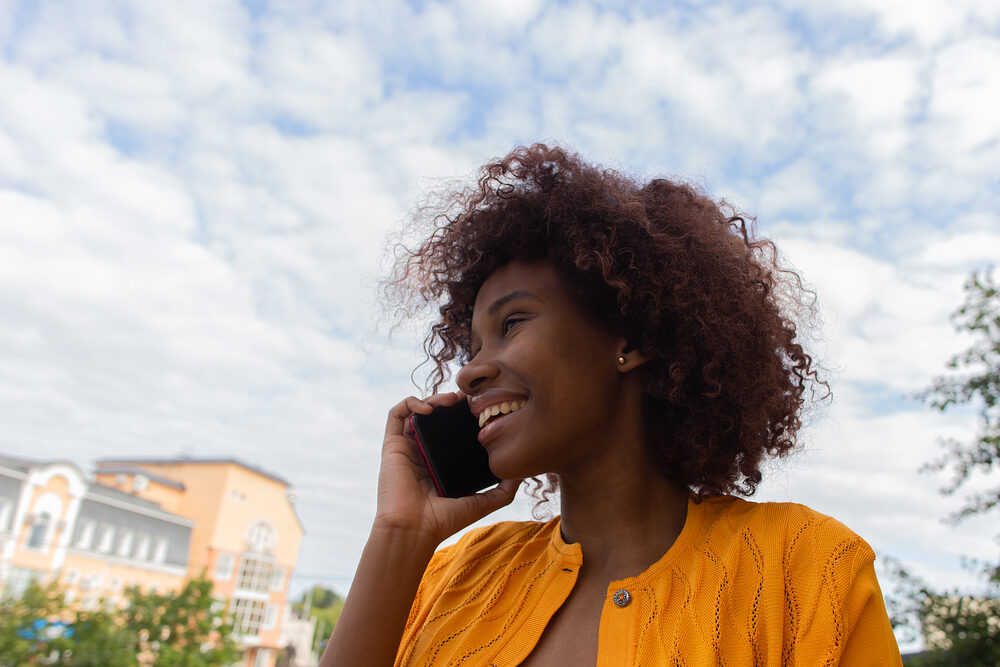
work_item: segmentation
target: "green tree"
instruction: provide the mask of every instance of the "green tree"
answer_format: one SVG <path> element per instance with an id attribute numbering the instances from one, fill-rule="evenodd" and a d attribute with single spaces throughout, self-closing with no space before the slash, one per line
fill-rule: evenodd
<path id="1" fill-rule="evenodd" d="M 53 587 L 43 589 L 33 581 L 19 598 L 7 597 L 0 604 L 0 667 L 10 667 L 37 664 L 51 653 L 46 636 L 41 632 L 44 628 L 43 623 L 62 621 L 64 608 L 62 598 Z"/>
<path id="2" fill-rule="evenodd" d="M 319 586 L 315 586 L 311 589 L 312 593 L 312 599 L 311 606 L 315 609 L 328 609 L 343 602 L 341 596 L 333 590 Z M 303 597 L 303 603 L 308 594 Z"/>
<path id="3" fill-rule="evenodd" d="M 954 494 L 977 475 L 989 480 L 987 489 L 967 496 L 963 505 L 951 518 L 955 521 L 997 510 L 1000 506 L 1000 481 L 993 480 L 1000 466 L 1000 290 L 990 269 L 973 274 L 965 284 L 965 301 L 952 317 L 957 329 L 972 334 L 972 345 L 947 363 L 953 373 L 935 379 L 931 387 L 918 396 L 932 407 L 944 411 L 960 405 L 973 405 L 977 411 L 979 427 L 971 443 L 949 438 L 943 442 L 944 454 L 921 469 L 926 472 L 950 471 L 952 479 L 941 491 L 948 495 Z M 1000 665 L 1000 563 L 991 562 L 978 567 L 986 583 L 984 590 L 975 595 L 959 591 L 937 591 L 908 573 L 897 563 L 890 563 L 890 572 L 896 585 L 895 595 L 890 596 L 890 610 L 895 624 L 918 625 L 928 651 L 905 664 L 914 667 L 944 667 L 952 665 L 967 667 Z"/>
<path id="4" fill-rule="evenodd" d="M 130 667 L 136 664 L 130 653 L 129 637 L 115 617 L 102 610 L 90 611 L 73 611 L 64 604 L 64 593 L 53 584 L 44 588 L 32 582 L 19 598 L 5 600 L 0 606 L 0 667 L 43 664 L 118 667 Z"/>
<path id="5" fill-rule="evenodd" d="M 994 584 L 977 596 L 957 591 L 939 592 L 906 570 L 904 566 L 894 559 L 887 559 L 884 563 L 893 586 L 888 596 L 887 605 L 894 628 L 903 628 L 905 640 L 915 639 L 917 629 L 924 640 L 925 652 L 903 662 L 908 667 L 994 667 L 1000 664 L 1000 597 Z"/>
<path id="6" fill-rule="evenodd" d="M 334 590 L 320 586 L 315 586 L 302 595 L 301 599 L 293 605 L 294 609 L 303 613 L 307 613 L 317 619 L 317 623 L 313 643 L 313 649 L 321 652 L 325 645 L 336 624 L 344 604 L 344 599 Z"/>
<path id="7" fill-rule="evenodd" d="M 74 609 L 64 604 L 64 593 L 53 584 L 44 588 L 32 583 L 21 597 L 0 602 L 0 667 L 20 667 L 24 665 L 60 665 L 80 667 L 207 667 L 234 663 L 241 656 L 231 635 L 233 627 L 224 618 L 224 609 L 211 597 L 211 583 L 203 579 L 188 581 L 181 591 L 161 594 L 143 593 L 136 587 L 127 592 L 128 607 L 120 611 Z"/>
<path id="8" fill-rule="evenodd" d="M 122 618 L 132 637 L 140 664 L 156 667 L 207 667 L 235 662 L 240 654 L 232 637 L 232 625 L 226 620 L 221 606 L 211 595 L 212 583 L 203 578 L 187 581 L 181 592 L 143 593 L 137 588 L 128 589 L 126 596 L 129 604 L 122 614 Z"/>
<path id="9" fill-rule="evenodd" d="M 1000 468 L 1000 290 L 990 269 L 972 275 L 965 285 L 966 300 L 953 316 L 957 329 L 973 334 L 974 340 L 969 349 L 951 359 L 947 366 L 959 372 L 937 378 L 931 388 L 920 395 L 929 405 L 942 411 L 958 405 L 973 404 L 978 408 L 979 428 L 972 443 L 949 439 L 944 442 L 945 454 L 923 467 L 927 471 L 951 470 L 953 480 L 941 490 L 950 496 L 961 488 L 977 473 L 989 477 Z M 985 491 L 970 495 L 953 518 L 957 520 L 995 510 L 1000 506 L 1000 480 Z"/>

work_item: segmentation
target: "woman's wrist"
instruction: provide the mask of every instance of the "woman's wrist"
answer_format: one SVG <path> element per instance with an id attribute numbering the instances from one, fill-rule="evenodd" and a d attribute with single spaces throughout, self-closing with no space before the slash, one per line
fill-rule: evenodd
<path id="1" fill-rule="evenodd" d="M 371 529 L 368 542 L 374 542 L 384 547 L 388 546 L 399 547 L 411 550 L 415 557 L 425 555 L 428 561 L 442 540 L 429 531 L 413 526 L 400 525 L 392 520 L 376 517 Z"/>

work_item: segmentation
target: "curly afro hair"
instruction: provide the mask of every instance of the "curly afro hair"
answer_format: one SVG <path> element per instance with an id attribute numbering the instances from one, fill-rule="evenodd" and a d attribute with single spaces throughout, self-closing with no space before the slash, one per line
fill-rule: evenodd
<path id="1" fill-rule="evenodd" d="M 666 477 L 703 497 L 730 493 L 753 494 L 762 477 L 760 469 L 765 456 L 785 456 L 795 445 L 807 388 L 828 387 L 798 341 L 795 317 L 812 307 L 812 293 L 804 289 L 797 275 L 778 266 L 776 249 L 771 241 L 753 238 L 743 217 L 723 203 L 717 204 L 690 185 L 657 178 L 646 183 L 588 163 L 565 149 L 538 144 L 520 148 L 484 166 L 476 183 L 445 194 L 435 204 L 419 210 L 414 224 L 433 228 L 415 250 L 402 249 L 386 288 L 391 299 L 407 294 L 421 304 L 440 307 L 423 347 L 434 366 L 427 384 L 436 391 L 451 375 L 450 361 L 468 362 L 473 305 L 479 288 L 492 272 L 512 260 L 547 260 L 594 320 L 620 333 L 651 359 L 644 368 L 646 433 L 651 456 Z"/>

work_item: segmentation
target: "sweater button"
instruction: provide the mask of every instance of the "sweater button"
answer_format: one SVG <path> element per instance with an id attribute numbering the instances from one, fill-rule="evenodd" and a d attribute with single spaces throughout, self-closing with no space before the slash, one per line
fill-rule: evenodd
<path id="1" fill-rule="evenodd" d="M 629 604 L 631 600 L 631 596 L 629 592 L 625 589 L 618 589 L 613 595 L 613 601 L 616 606 L 621 607 L 625 607 Z"/>

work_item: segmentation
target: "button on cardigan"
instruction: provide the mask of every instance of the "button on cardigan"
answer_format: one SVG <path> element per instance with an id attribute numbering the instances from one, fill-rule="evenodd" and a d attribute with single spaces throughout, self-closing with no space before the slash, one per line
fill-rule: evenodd
<path id="1" fill-rule="evenodd" d="M 597 666 L 647 665 L 750 665 L 815 667 L 819 665 L 902 665 L 873 568 L 874 553 L 862 539 L 834 519 L 800 505 L 787 503 L 754 503 L 731 496 L 689 503 L 685 524 L 678 538 L 663 557 L 639 575 L 608 583 L 599 629 Z M 398 667 L 459 665 L 508 667 L 519 664 L 530 654 L 550 619 L 571 593 L 584 558 L 580 546 L 563 542 L 559 518 L 546 522 L 505 522 L 472 531 L 432 556 L 417 592 L 395 663 Z"/>

